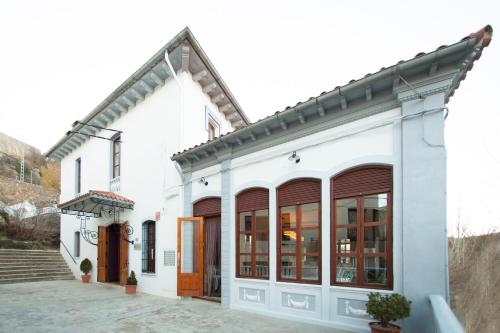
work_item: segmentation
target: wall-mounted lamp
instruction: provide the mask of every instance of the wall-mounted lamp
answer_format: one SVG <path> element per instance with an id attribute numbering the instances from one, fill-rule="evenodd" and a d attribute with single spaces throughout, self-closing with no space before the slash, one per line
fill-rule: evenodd
<path id="1" fill-rule="evenodd" d="M 300 156 L 297 155 L 296 151 L 293 151 L 291 156 L 288 158 L 289 160 L 294 162 L 298 164 L 299 163 L 301 159 L 300 160 Z"/>
<path id="2" fill-rule="evenodd" d="M 199 181 L 200 184 L 204 184 L 206 186 L 208 185 L 208 181 L 206 181 L 205 177 L 202 177 Z"/>

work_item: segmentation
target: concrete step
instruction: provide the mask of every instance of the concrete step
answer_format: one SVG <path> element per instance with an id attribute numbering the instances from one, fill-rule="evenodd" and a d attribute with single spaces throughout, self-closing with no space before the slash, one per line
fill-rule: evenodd
<path id="1" fill-rule="evenodd" d="M 59 260 L 63 259 L 59 256 L 7 256 L 5 257 L 0 257 L 0 262 L 4 262 L 20 260 L 36 260 L 34 261 L 41 260 Z"/>
<path id="2" fill-rule="evenodd" d="M 22 274 L 28 274 L 26 275 L 35 274 L 43 274 L 47 273 L 50 274 L 59 273 L 68 274 L 72 274 L 71 270 L 66 267 L 62 267 L 64 268 L 40 268 L 24 269 L 20 269 L 4 271 L 0 271 L 0 277 L 11 276 L 11 275 Z"/>
<path id="3" fill-rule="evenodd" d="M 0 281 L 5 280 L 7 280 L 15 278 L 20 278 L 41 277 L 62 276 L 73 276 L 71 272 L 61 272 L 54 271 L 50 272 L 33 272 L 35 273 L 27 272 L 11 272 L 8 274 L 4 274 L 0 275 Z"/>
<path id="4" fill-rule="evenodd" d="M 35 255 L 46 254 L 50 255 L 54 254 L 55 255 L 59 254 L 59 250 L 27 250 L 7 249 L 0 249 L 0 255 Z"/>
<path id="5" fill-rule="evenodd" d="M 41 257 L 39 258 L 18 258 L 0 259 L 0 264 L 7 264 L 19 262 L 30 262 L 34 263 L 55 262 L 64 262 L 64 260 L 62 257 L 48 258 Z"/>
<path id="6" fill-rule="evenodd" d="M 53 265 L 45 267 L 45 266 L 41 267 L 40 265 L 26 264 L 18 265 L 20 264 L 4 265 L 0 265 L 0 274 L 5 271 L 18 270 L 22 270 L 43 269 L 49 269 L 47 268 L 56 269 L 68 269 L 68 267 L 65 263 L 61 263 L 59 264 Z"/>
<path id="7" fill-rule="evenodd" d="M 39 254 L 27 253 L 23 254 L 17 253 L 0 253 L 0 258 L 9 258 L 28 257 L 32 258 L 43 257 L 57 257 L 61 254 L 57 252 L 55 253 L 37 253 Z"/>
<path id="8" fill-rule="evenodd" d="M 55 276 L 43 277 L 26 277 L 14 278 L 2 280 L 0 280 L 0 284 L 20 283 L 29 282 L 47 281 L 56 280 L 73 280 L 75 279 L 73 275 L 53 275 Z"/>

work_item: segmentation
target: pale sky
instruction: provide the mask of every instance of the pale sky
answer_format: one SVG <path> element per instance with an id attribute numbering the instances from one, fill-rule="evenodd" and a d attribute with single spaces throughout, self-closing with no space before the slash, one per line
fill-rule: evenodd
<path id="1" fill-rule="evenodd" d="M 0 2 L 0 131 L 37 147 L 45 152 L 69 130 L 72 122 L 86 115 L 185 26 L 190 28 L 251 120 L 255 121 L 284 108 L 360 77 L 414 56 L 421 51 L 429 52 L 444 44 L 451 44 L 490 23 L 495 29 L 500 27 L 500 1 L 312 1 L 103 1 L 21 1 Z M 500 228 L 500 149 L 500 111 L 494 97 L 499 95 L 497 81 L 500 76 L 500 44 L 494 33 L 493 40 L 448 104 L 450 111 L 446 124 L 446 135 L 448 154 L 448 222 L 450 229 L 455 229 L 458 214 L 471 232 L 478 233 Z"/>

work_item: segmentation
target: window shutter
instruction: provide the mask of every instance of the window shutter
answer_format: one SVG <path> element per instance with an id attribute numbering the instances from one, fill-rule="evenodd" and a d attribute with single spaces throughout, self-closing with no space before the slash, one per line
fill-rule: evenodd
<path id="1" fill-rule="evenodd" d="M 370 166 L 363 166 L 350 169 L 332 178 L 331 182 L 332 194 L 333 198 L 345 197 L 362 195 L 377 192 L 392 192 L 392 166 L 382 166 L 372 165 Z"/>
<path id="2" fill-rule="evenodd" d="M 193 205 L 193 212 L 194 216 L 199 216 L 220 215 L 221 213 L 221 201 L 220 197 L 211 197 L 213 198 L 209 198 L 203 199 L 197 202 Z"/>
<path id="3" fill-rule="evenodd" d="M 321 201 L 321 179 L 305 178 L 292 180 L 278 187 L 278 204 L 280 207 Z"/>
<path id="4" fill-rule="evenodd" d="M 237 212 L 243 212 L 248 211 L 268 209 L 269 207 L 269 190 L 264 188 L 254 188 L 245 190 L 237 195 Z"/>

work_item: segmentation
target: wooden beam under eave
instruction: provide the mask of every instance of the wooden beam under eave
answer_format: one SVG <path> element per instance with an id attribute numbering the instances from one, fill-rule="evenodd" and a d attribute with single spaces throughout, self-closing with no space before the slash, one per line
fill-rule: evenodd
<path id="1" fill-rule="evenodd" d="M 265 128 L 264 126 L 264 130 L 267 136 L 270 136 L 272 134 L 270 129 L 266 126 Z"/>
<path id="2" fill-rule="evenodd" d="M 325 108 L 324 110 L 323 106 L 319 105 L 317 110 L 320 117 L 326 116 L 325 115 Z"/>
<path id="3" fill-rule="evenodd" d="M 125 103 L 129 106 L 127 107 L 131 107 L 135 106 L 135 104 L 129 97 L 124 94 L 121 97 L 122 100 L 126 102 Z"/>
<path id="4" fill-rule="evenodd" d="M 143 80 L 142 81 L 141 79 L 140 84 L 147 92 L 151 94 L 154 90 L 155 89 L 148 84 L 148 83 Z"/>
<path id="5" fill-rule="evenodd" d="M 187 72 L 189 71 L 190 51 L 190 47 L 188 42 L 186 41 L 182 44 L 181 53 L 181 70 L 185 72 Z"/>
<path id="6" fill-rule="evenodd" d="M 439 63 L 436 62 L 432 63 L 430 68 L 429 70 L 429 74 L 427 75 L 431 76 L 435 74 L 437 72 L 438 68 L 438 64 Z"/>
<path id="7" fill-rule="evenodd" d="M 90 124 L 105 128 L 107 126 L 107 122 L 102 120 L 101 118 L 95 117 L 94 117 L 90 123 Z"/>
<path id="8" fill-rule="evenodd" d="M 301 124 L 304 124 L 306 121 L 304 116 L 300 111 L 298 114 L 298 118 Z"/>
<path id="9" fill-rule="evenodd" d="M 398 88 L 400 80 L 399 75 L 398 76 L 394 78 L 393 83 L 393 91 L 394 93 L 397 88 Z"/>
<path id="10" fill-rule="evenodd" d="M 164 83 L 164 81 L 152 70 L 151 69 L 150 75 L 152 79 L 157 85 L 162 86 Z"/>
<path id="11" fill-rule="evenodd" d="M 198 157 L 196 153 L 192 153 L 190 156 L 194 157 L 194 159 L 197 159 L 195 160 L 200 161 L 199 155 Z"/>
<path id="12" fill-rule="evenodd" d="M 280 119 L 280 125 L 283 130 L 287 130 L 288 126 L 287 128 L 287 123 L 282 119 Z"/>
<path id="13" fill-rule="evenodd" d="M 219 111 L 224 114 L 226 114 L 226 112 L 232 109 L 232 104 L 230 103 L 228 103 L 224 105 L 220 107 L 219 106 Z"/>
<path id="14" fill-rule="evenodd" d="M 197 73 L 193 75 L 193 80 L 196 82 L 200 81 L 202 79 L 206 76 L 208 75 L 208 71 L 204 69 Z"/>
<path id="15" fill-rule="evenodd" d="M 115 110 L 114 110 L 111 106 L 106 109 L 110 111 L 107 112 L 109 112 L 113 115 L 115 119 L 118 119 L 120 116 L 120 112 L 119 112 Z"/>
<path id="16" fill-rule="evenodd" d="M 142 101 L 144 100 L 144 96 L 138 92 L 135 88 L 130 88 L 130 91 L 135 98 L 136 96 L 136 99 Z"/>
<path id="17" fill-rule="evenodd" d="M 256 138 L 254 134 L 253 134 L 250 130 L 249 135 L 252 141 L 256 141 Z"/>
<path id="18" fill-rule="evenodd" d="M 222 93 L 212 98 L 212 102 L 215 104 L 216 104 L 222 101 L 223 99 L 224 101 L 225 95 Z"/>
<path id="19" fill-rule="evenodd" d="M 211 92 L 215 89 L 217 88 L 217 84 L 214 82 L 212 83 L 211 83 L 203 87 L 203 93 L 209 94 Z"/>
<path id="20" fill-rule="evenodd" d="M 120 104 L 118 102 L 114 102 L 113 105 L 113 106 L 117 108 L 119 112 L 124 113 L 126 113 L 128 110 Z"/>
<path id="21" fill-rule="evenodd" d="M 239 143 L 237 144 L 241 146 L 243 144 L 242 140 L 238 137 L 236 137 L 236 142 Z"/>

